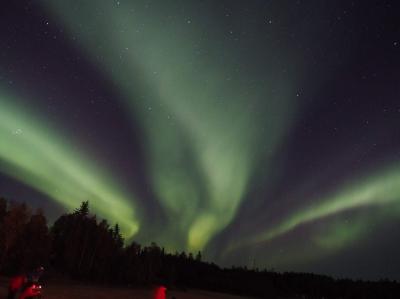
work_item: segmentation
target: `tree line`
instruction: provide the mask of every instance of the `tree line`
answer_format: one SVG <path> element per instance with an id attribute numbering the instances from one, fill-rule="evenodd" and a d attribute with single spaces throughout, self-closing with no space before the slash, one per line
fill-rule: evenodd
<path id="1" fill-rule="evenodd" d="M 73 212 L 62 215 L 49 227 L 46 218 L 41 210 L 33 211 L 24 203 L 10 202 L 0 197 L 0 274 L 11 275 L 21 271 L 27 271 L 39 265 L 44 265 L 50 274 L 57 273 L 68 278 L 92 283 L 131 286 L 142 286 L 156 284 L 162 284 L 174 288 L 198 288 L 215 291 L 266 298 L 400 298 L 400 286 L 396 281 L 383 280 L 376 282 L 355 281 L 342 279 L 338 280 L 327 276 L 304 273 L 294 273 L 290 272 L 280 273 L 267 270 L 249 269 L 242 267 L 222 268 L 213 263 L 203 261 L 200 251 L 196 254 L 183 252 L 169 253 L 155 243 L 143 246 L 134 241 L 126 245 L 120 231 L 118 224 L 112 225 L 103 219 L 99 220 L 96 215 L 89 213 L 89 202 L 84 202 Z"/>

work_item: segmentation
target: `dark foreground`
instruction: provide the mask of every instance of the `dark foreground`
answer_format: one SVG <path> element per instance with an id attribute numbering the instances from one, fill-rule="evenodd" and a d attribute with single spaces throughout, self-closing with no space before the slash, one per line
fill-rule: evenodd
<path id="1" fill-rule="evenodd" d="M 165 249 L 154 243 L 144 247 L 134 242 L 124 242 L 117 225 L 111 228 L 106 220 L 98 221 L 96 215 L 89 214 L 89 202 L 83 202 L 79 208 L 70 213 L 60 216 L 49 229 L 47 219 L 39 211 L 34 215 L 24 203 L 12 203 L 0 198 L 0 235 L 4 240 L 8 240 L 8 246 L 0 239 L 1 274 L 6 276 L 13 275 L 17 269 L 33 269 L 39 265 L 46 265 L 45 282 L 53 282 L 44 286 L 44 298 L 152 298 L 151 290 L 87 287 L 75 284 L 65 284 L 67 278 L 94 284 L 99 282 L 103 285 L 144 286 L 154 285 L 162 283 L 172 286 L 183 286 L 190 290 L 199 289 L 242 296 L 251 296 L 266 299 L 297 298 L 354 299 L 373 299 L 400 298 L 400 284 L 394 281 L 382 280 L 374 282 L 345 279 L 337 279 L 324 275 L 287 272 L 281 273 L 270 270 L 248 269 L 244 267 L 222 268 L 215 264 L 203 261 L 200 251 L 195 255 L 185 252 L 168 253 Z M 170 292 L 167 298 L 218 298 L 216 293 L 192 292 Z M 3 281 L 3 297 L 7 283 Z M 55 279 L 63 283 L 59 285 L 54 284 Z M 224 296 L 224 298 L 239 298 L 232 296 Z"/>
<path id="2" fill-rule="evenodd" d="M 154 298 L 154 289 L 148 288 L 117 288 L 93 286 L 86 286 L 74 284 L 60 283 L 53 283 L 44 286 L 43 293 L 43 299 L 103 299 L 152 299 Z M 249 299 L 249 297 L 242 297 L 219 293 L 208 292 L 199 290 L 177 291 L 176 290 L 170 291 L 168 289 L 166 299 L 170 299 L 174 297 L 178 299 Z M 6 288 L 7 284 L 7 279 L 3 278 L 0 281 L 0 299 L 6 298 L 7 290 Z"/>

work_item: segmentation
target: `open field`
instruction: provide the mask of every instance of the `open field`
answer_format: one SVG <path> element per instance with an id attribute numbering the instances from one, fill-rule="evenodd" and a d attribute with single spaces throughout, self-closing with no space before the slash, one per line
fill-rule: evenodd
<path id="1" fill-rule="evenodd" d="M 43 294 L 43 299 L 115 299 L 121 298 L 126 299 L 150 299 L 154 298 L 154 289 L 119 288 L 92 286 L 87 286 L 72 284 L 49 283 L 44 285 Z M 250 299 L 247 297 L 241 297 L 227 294 L 215 293 L 198 290 L 188 290 L 187 292 L 179 291 L 167 291 L 167 299 L 174 297 L 177 299 L 204 299 L 208 298 L 219 299 Z M 7 279 L 0 279 L 0 299 L 6 298 L 7 290 Z"/>

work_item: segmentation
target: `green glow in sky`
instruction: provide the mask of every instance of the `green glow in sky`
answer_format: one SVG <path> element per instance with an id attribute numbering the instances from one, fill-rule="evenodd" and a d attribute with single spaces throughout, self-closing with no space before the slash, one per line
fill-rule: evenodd
<path id="1" fill-rule="evenodd" d="M 0 173 L 4 194 L 37 206 L 42 204 L 51 220 L 58 216 L 59 208 L 69 211 L 88 199 L 92 211 L 100 217 L 120 224 L 126 244 L 156 242 L 168 252 L 201 252 L 203 258 L 223 266 L 242 265 L 279 270 L 348 273 L 357 271 L 337 269 L 342 260 L 354 264 L 354 268 L 363 269 L 366 260 L 377 264 L 365 272 L 391 276 L 395 269 L 386 270 L 382 261 L 400 245 L 400 238 L 386 233 L 400 222 L 400 113 L 398 100 L 399 43 L 395 38 L 398 33 L 392 25 L 397 19 L 388 5 L 373 5 L 364 1 L 338 4 L 334 1 L 98 0 L 41 0 L 37 1 L 11 1 L 3 21 L 0 55 Z M 33 200 L 23 197 L 34 189 Z"/>
<path id="2" fill-rule="evenodd" d="M 133 202 L 129 200 L 130 197 L 122 192 L 99 165 L 93 165 L 88 157 L 81 153 L 69 138 L 54 129 L 50 129 L 48 124 L 43 120 L 43 116 L 39 119 L 33 113 L 13 104 L 15 97 L 11 96 L 0 90 L 0 171 L 47 195 L 69 209 L 77 208 L 82 201 L 89 200 L 93 211 L 97 212 L 101 216 L 119 223 L 126 236 L 132 236 L 139 230 L 139 224 L 136 218 Z"/>
<path id="3" fill-rule="evenodd" d="M 363 180 L 361 179 L 352 183 L 345 187 L 335 194 L 314 201 L 306 207 L 290 214 L 282 219 L 280 223 L 260 233 L 253 236 L 246 241 L 232 245 L 229 250 L 237 249 L 238 247 L 270 241 L 288 233 L 302 225 L 306 225 L 316 221 L 343 213 L 357 208 L 374 207 L 379 213 L 379 218 L 392 217 L 398 215 L 400 200 L 400 173 L 396 167 L 391 167 L 382 172 L 373 175 Z M 339 249 L 349 242 L 353 242 L 366 234 L 367 223 L 371 222 L 371 218 L 364 217 L 361 219 L 351 219 L 349 224 L 342 222 L 334 222 L 329 225 L 329 230 L 314 237 L 314 241 L 321 246 L 331 251 Z"/>
<path id="4" fill-rule="evenodd" d="M 259 158 L 260 152 L 273 153 L 287 130 L 294 105 L 289 100 L 289 94 L 295 94 L 286 78 L 284 83 L 272 70 L 275 63 L 281 55 L 278 48 L 267 49 L 270 55 L 266 64 L 271 67 L 248 68 L 242 58 L 243 54 L 240 46 L 225 38 L 226 34 L 214 24 L 205 24 L 201 17 L 211 13 L 200 6 L 188 5 L 185 12 L 176 4 L 160 2 L 155 8 L 143 1 L 116 2 L 110 1 L 98 1 L 95 8 L 89 1 L 79 1 L 72 5 L 64 1 L 44 1 L 48 10 L 55 16 L 54 20 L 63 22 L 77 46 L 86 50 L 88 56 L 96 66 L 118 86 L 132 112 L 132 118 L 141 122 L 146 137 L 147 163 L 156 197 L 165 211 L 169 222 L 158 239 L 169 248 L 203 249 L 212 237 L 228 225 L 234 217 L 247 191 L 249 179 Z M 285 86 L 278 94 L 273 92 Z M 264 117 L 267 110 L 269 117 Z"/>

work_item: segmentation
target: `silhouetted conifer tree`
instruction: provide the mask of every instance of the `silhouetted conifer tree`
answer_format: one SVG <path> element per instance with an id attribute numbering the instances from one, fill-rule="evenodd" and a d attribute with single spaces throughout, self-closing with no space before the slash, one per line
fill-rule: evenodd
<path id="1" fill-rule="evenodd" d="M 172 286 L 190 287 L 263 298 L 400 298 L 400 288 L 398 283 L 384 280 L 375 283 L 346 280 L 335 280 L 327 276 L 302 273 L 277 273 L 273 271 L 254 269 L 250 270 L 245 267 L 233 267 L 229 269 L 222 269 L 215 264 L 202 261 L 201 251 L 194 256 L 184 252 L 172 254 L 168 253 L 155 243 L 143 247 L 137 243 L 124 244 L 118 224 L 110 226 L 106 220 L 98 221 L 96 215 L 90 215 L 89 202 L 83 202 L 79 208 L 58 218 L 53 224 L 49 233 L 45 217 L 40 210 L 33 214 L 25 204 L 10 203 L 0 198 L 0 273 L 11 273 L 13 269 L 34 267 L 35 263 L 46 264 L 51 255 L 51 264 L 56 270 L 74 278 L 101 283 L 112 283 L 138 285 L 160 283 Z"/>

